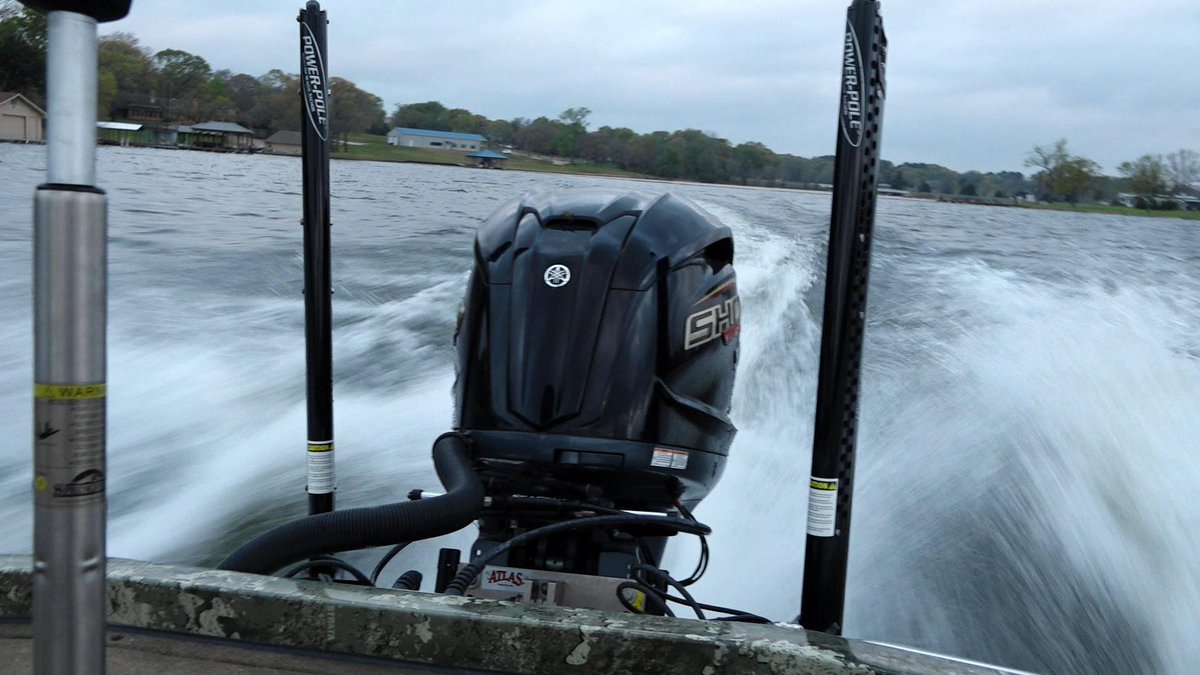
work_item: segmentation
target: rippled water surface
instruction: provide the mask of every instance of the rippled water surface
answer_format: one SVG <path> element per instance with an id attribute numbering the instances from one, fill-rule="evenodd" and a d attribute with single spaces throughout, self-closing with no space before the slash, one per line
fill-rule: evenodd
<path id="1" fill-rule="evenodd" d="M 1200 415 L 1200 229 L 1195 222 L 1047 212 L 884 199 L 879 204 L 868 325 L 846 633 L 1047 672 L 1191 672 L 1200 655 L 1192 634 L 1200 625 Z M 740 429 L 723 480 L 697 514 L 716 529 L 710 571 L 695 593 L 702 599 L 791 621 L 798 609 L 829 195 L 393 164 L 336 162 L 332 165 L 336 415 L 340 507 L 399 500 L 412 487 L 437 488 L 428 451 L 433 438 L 450 426 L 451 330 L 469 266 L 473 229 L 495 206 L 526 191 L 592 187 L 680 192 L 717 216 L 735 231 L 745 327 L 733 416 Z M 110 194 L 109 460 L 109 555 L 211 565 L 254 531 L 304 512 L 304 379 L 299 160 L 291 158 L 103 148 L 99 156 L 100 183 Z M 44 147 L 0 145 L 0 473 L 0 551 L 30 551 L 31 195 L 45 174 Z M 433 545 L 406 552 L 396 568 L 430 566 Z M 696 550 L 682 541 L 671 551 L 673 568 L 690 568 Z M 470 531 L 446 539 L 463 546 Z"/>

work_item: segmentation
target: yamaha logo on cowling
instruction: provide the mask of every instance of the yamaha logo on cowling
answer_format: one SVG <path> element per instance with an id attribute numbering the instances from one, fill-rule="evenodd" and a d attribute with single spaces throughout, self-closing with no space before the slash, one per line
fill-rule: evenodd
<path id="1" fill-rule="evenodd" d="M 859 147 L 863 137 L 863 109 L 865 102 L 865 86 L 861 52 L 857 36 L 852 25 L 847 21 L 843 58 L 841 110 L 840 125 L 846 141 L 853 147 Z"/>
<path id="2" fill-rule="evenodd" d="M 545 283 L 550 287 L 557 288 L 564 286 L 570 281 L 571 276 L 569 268 L 561 264 L 553 264 L 545 270 L 543 278 Z"/>
<path id="3" fill-rule="evenodd" d="M 303 63 L 302 86 L 305 108 L 310 124 L 322 141 L 327 140 L 328 119 L 327 76 L 322 58 L 316 40 L 307 24 L 301 24 L 304 32 L 302 36 L 302 59 Z"/>

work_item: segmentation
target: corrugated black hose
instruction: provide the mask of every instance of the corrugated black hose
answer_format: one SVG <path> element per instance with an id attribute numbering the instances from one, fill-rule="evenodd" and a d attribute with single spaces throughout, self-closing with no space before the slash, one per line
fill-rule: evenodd
<path id="1" fill-rule="evenodd" d="M 291 563 L 319 554 L 395 544 L 399 542 L 414 541 L 448 534 L 467 526 L 479 517 L 483 507 L 484 486 L 473 470 L 468 446 L 461 436 L 449 432 L 436 439 L 432 452 L 436 471 L 446 491 L 444 495 L 374 507 L 350 509 L 313 515 L 280 525 L 246 543 L 220 563 L 219 569 L 262 574 L 270 574 Z"/>

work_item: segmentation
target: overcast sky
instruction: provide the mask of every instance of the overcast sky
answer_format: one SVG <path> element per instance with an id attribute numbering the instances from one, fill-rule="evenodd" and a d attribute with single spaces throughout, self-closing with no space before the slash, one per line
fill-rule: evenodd
<path id="1" fill-rule="evenodd" d="M 590 128 L 621 125 L 642 132 L 696 128 L 738 143 L 758 140 L 775 151 L 807 156 L 833 154 L 841 45 L 847 2 L 836 0 L 513 0 L 414 2 L 395 0 L 328 0 L 321 5 L 329 14 L 329 70 L 382 98 L 389 114 L 397 104 L 436 100 L 492 118 L 555 116 L 570 106 L 591 108 Z M 881 0 L 889 41 L 888 92 L 883 131 L 883 157 L 894 162 L 932 162 L 960 170 L 1021 170 L 1030 147 L 1066 138 L 1072 151 L 1095 160 L 1111 175 L 1119 163 L 1147 153 L 1164 154 L 1185 147 L 1200 150 L 1200 1 L 1191 0 Z M 293 0 L 208 0 L 201 2 L 135 0 L 129 18 L 101 26 L 101 32 L 130 31 L 150 50 L 177 48 L 205 57 L 213 68 L 260 75 L 273 68 L 299 72 L 296 14 L 303 3 Z"/>

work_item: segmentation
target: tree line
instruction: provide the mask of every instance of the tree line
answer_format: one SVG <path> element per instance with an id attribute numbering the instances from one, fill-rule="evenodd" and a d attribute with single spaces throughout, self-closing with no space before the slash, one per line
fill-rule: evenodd
<path id="1" fill-rule="evenodd" d="M 1173 207 L 1176 203 L 1172 196 L 1200 194 L 1197 189 L 1200 178 L 1200 153 L 1185 148 L 1167 155 L 1146 154 L 1135 160 L 1123 162 L 1117 167 L 1121 178 L 1111 178 L 1103 175 L 1097 163 L 1085 157 L 1073 154 L 1067 149 L 1067 140 L 1061 139 L 1051 145 L 1035 145 L 1025 160 L 1025 165 L 1038 170 L 1031 179 L 1036 187 L 1036 194 L 1041 201 L 1061 201 L 1071 203 L 1083 201 L 1110 201 L 1118 191 L 1136 195 L 1141 208 Z"/>
<path id="2" fill-rule="evenodd" d="M 716 135 L 694 129 L 640 134 L 630 129 L 605 126 L 588 131 L 588 108 L 570 108 L 554 118 L 491 120 L 463 109 L 448 109 L 438 101 L 399 105 L 388 120 L 394 126 L 483 134 L 491 143 L 531 153 L 573 158 L 663 178 L 704 182 L 815 187 L 827 187 L 834 179 L 834 155 L 809 158 L 776 153 L 757 141 L 734 145 Z M 1142 197 L 1147 208 L 1175 202 L 1163 198 L 1173 195 L 1197 194 L 1197 183 L 1200 179 L 1200 154 L 1187 148 L 1165 156 L 1150 154 L 1118 166 L 1119 177 L 1104 176 L 1098 163 L 1070 152 L 1064 139 L 1047 146 L 1035 145 L 1024 164 L 1036 170 L 1030 177 L 1016 171 L 960 173 L 938 164 L 879 162 L 879 185 L 899 191 L 992 200 L 1023 197 L 1048 202 L 1112 202 L 1122 191 Z"/>
<path id="3" fill-rule="evenodd" d="M 492 120 L 464 109 L 451 109 L 436 101 L 399 105 L 389 117 L 389 125 L 485 135 L 493 145 L 536 155 L 557 156 L 609 166 L 661 178 L 703 182 L 826 188 L 833 182 L 835 157 L 830 155 L 808 158 L 774 151 L 758 141 L 735 144 L 710 132 L 693 129 L 640 133 L 628 128 L 605 126 L 590 131 L 588 119 L 592 111 L 585 107 L 569 108 L 554 118 L 545 117 Z M 879 163 L 879 183 L 893 189 L 928 193 L 1011 197 L 1030 189 L 1027 180 L 1020 172 L 960 173 L 936 164 L 916 163 L 895 164 L 885 160 Z"/>
<path id="4" fill-rule="evenodd" d="M 136 37 L 126 33 L 117 33 L 100 39 L 98 62 L 99 91 L 98 110 L 106 119 L 144 118 L 149 114 L 160 114 L 164 121 L 189 124 L 210 120 L 234 121 L 249 128 L 269 134 L 283 129 L 300 130 L 298 92 L 300 88 L 299 76 L 276 69 L 258 76 L 224 70 L 214 71 L 204 58 L 181 50 L 167 49 L 152 53 L 140 45 Z M 341 112 L 330 120 L 336 133 L 379 132 L 386 130 L 382 100 L 345 79 L 336 77 L 330 79 L 331 107 Z"/>
<path id="5" fill-rule="evenodd" d="M 259 76 L 214 69 L 203 57 L 178 49 L 149 50 L 132 33 L 117 33 L 100 37 L 98 55 L 98 116 L 105 120 L 136 119 L 188 124 L 212 120 L 233 121 L 266 134 L 285 129 L 300 129 L 298 104 L 299 76 L 276 69 Z M 20 92 L 39 105 L 45 105 L 46 23 L 44 14 L 24 8 L 12 0 L 0 1 L 0 90 Z M 343 78 L 330 80 L 331 104 L 340 112 L 331 122 L 338 133 L 366 132 L 385 133 L 387 128 L 382 100 Z"/>
<path id="6" fill-rule="evenodd" d="M 714 133 L 695 129 L 642 133 L 623 127 L 588 128 L 591 109 L 573 106 L 554 117 L 491 119 L 462 108 L 449 108 L 437 101 L 400 104 L 387 116 L 381 98 L 335 76 L 331 81 L 331 125 L 335 134 L 363 133 L 384 134 L 393 126 L 485 135 L 492 147 L 604 165 L 660 178 L 703 182 L 823 188 L 833 182 L 834 156 L 803 157 L 775 152 L 758 141 L 734 144 Z M 260 76 L 213 69 L 203 57 L 176 49 L 150 50 L 129 33 L 117 33 L 100 38 L 98 65 L 98 109 L 101 119 L 161 120 L 165 123 L 196 123 L 211 120 L 234 121 L 266 136 L 280 130 L 300 130 L 299 76 L 275 68 Z M 1132 192 L 1155 204 L 1154 196 L 1193 192 L 1200 173 L 1197 152 L 1184 149 L 1166 156 L 1148 155 L 1119 165 L 1120 177 L 1105 177 L 1096 162 L 1069 152 L 1065 139 L 1049 145 L 1035 145 L 1024 164 L 1036 171 L 1029 178 L 1017 171 L 960 173 L 937 164 L 879 162 L 879 185 L 908 192 L 987 199 L 1035 198 L 1041 201 L 1112 201 L 1118 192 Z M 0 90 L 18 91 L 43 104 L 45 81 L 45 17 L 10 0 L 0 0 Z"/>

